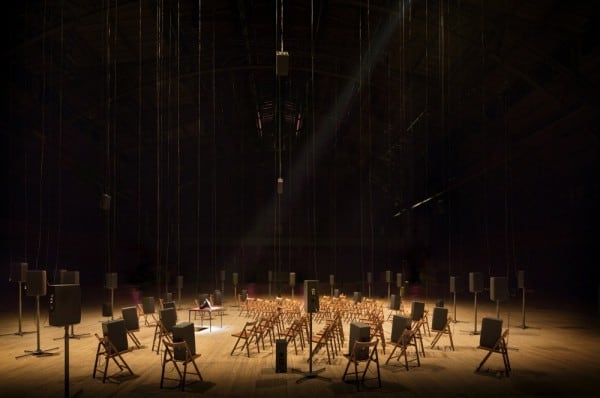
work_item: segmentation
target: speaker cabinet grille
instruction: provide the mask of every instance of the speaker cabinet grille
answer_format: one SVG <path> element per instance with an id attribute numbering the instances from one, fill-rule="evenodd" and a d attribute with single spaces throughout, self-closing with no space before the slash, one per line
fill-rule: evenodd
<path id="1" fill-rule="evenodd" d="M 222 304 L 222 294 L 220 290 L 219 289 L 215 289 L 217 290 L 214 290 L 214 294 L 213 299 L 214 303 L 213 304 L 217 306 L 221 306 Z"/>
<path id="2" fill-rule="evenodd" d="M 108 289 L 117 289 L 118 283 L 118 274 L 116 273 L 106 273 L 105 278 L 105 287 Z"/>
<path id="3" fill-rule="evenodd" d="M 455 276 L 451 276 L 450 279 L 450 284 L 449 289 L 450 293 L 458 293 L 458 278 Z"/>
<path id="4" fill-rule="evenodd" d="M 46 270 L 28 270 L 26 279 L 27 281 L 27 296 L 45 296 L 47 292 L 46 277 Z"/>
<path id="5" fill-rule="evenodd" d="M 173 326 L 172 329 L 173 341 L 176 342 L 186 341 L 192 355 L 196 355 L 196 349 L 194 328 L 194 324 L 190 322 L 183 322 Z M 174 355 L 177 360 L 185 360 L 185 352 L 182 350 L 175 350 Z"/>
<path id="6" fill-rule="evenodd" d="M 385 279 L 386 283 L 391 283 L 391 271 L 387 270 L 389 271 L 385 271 Z"/>
<path id="7" fill-rule="evenodd" d="M 167 332 L 171 332 L 177 321 L 177 314 L 175 309 L 173 308 L 166 308 L 168 309 L 164 309 L 160 310 L 159 317 L 163 325 L 163 326 Z"/>
<path id="8" fill-rule="evenodd" d="M 122 308 L 122 316 L 125 323 L 126 330 L 131 331 L 139 330 L 139 319 L 137 314 L 137 310 L 135 306 L 126 307 Z"/>
<path id="9" fill-rule="evenodd" d="M 290 272 L 289 277 L 289 282 L 290 286 L 294 286 L 296 282 L 296 276 L 295 272 Z"/>
<path id="10" fill-rule="evenodd" d="M 445 326 L 448 318 L 448 310 L 447 308 L 439 307 L 434 307 L 433 312 L 432 325 L 432 329 L 435 330 L 440 330 L 444 329 Z"/>
<path id="11" fill-rule="evenodd" d="M 502 320 L 496 318 L 484 317 L 482 320 L 480 339 L 480 346 L 488 348 L 493 348 L 497 341 L 500 337 L 502 332 Z"/>
<path id="12" fill-rule="evenodd" d="M 519 289 L 524 289 L 525 287 L 525 271 L 523 270 L 519 270 L 517 274 L 517 284 Z"/>
<path id="13" fill-rule="evenodd" d="M 48 298 L 49 318 L 49 324 L 52 326 L 66 326 L 68 325 L 79 324 L 81 320 L 81 298 L 80 285 L 76 284 L 59 284 L 57 285 L 50 285 Z"/>
<path id="14" fill-rule="evenodd" d="M 349 344 L 349 351 L 353 350 L 355 341 L 364 342 L 370 341 L 370 326 L 366 324 L 357 322 L 350 323 Z M 364 360 L 368 358 L 368 349 L 364 349 L 357 353 L 356 359 L 360 360 Z"/>
<path id="15" fill-rule="evenodd" d="M 406 316 L 394 315 L 393 319 L 391 337 L 391 342 L 397 342 L 402 335 L 405 329 L 410 329 L 411 325 L 411 318 Z"/>
<path id="16" fill-rule="evenodd" d="M 398 288 L 402 287 L 402 282 L 403 276 L 402 278 L 402 273 L 397 273 L 396 276 L 396 287 L 398 287 Z"/>
<path id="17" fill-rule="evenodd" d="M 122 318 L 118 320 L 112 320 L 103 322 L 102 325 L 103 334 L 108 337 L 110 341 L 115 347 L 118 352 L 126 351 L 128 348 L 127 334 L 126 333 L 125 322 Z"/>
<path id="18" fill-rule="evenodd" d="M 508 279 L 505 277 L 490 277 L 490 300 L 495 301 L 504 301 L 508 300 L 509 293 L 508 290 Z"/>
<path id="19" fill-rule="evenodd" d="M 474 293 L 478 293 L 483 291 L 483 278 L 482 273 L 478 272 L 470 272 L 469 275 L 469 292 Z"/>
<path id="20" fill-rule="evenodd" d="M 233 273 L 232 274 L 232 283 L 234 286 L 238 285 L 238 278 L 239 276 L 237 272 Z"/>
<path id="21" fill-rule="evenodd" d="M 177 278 L 177 289 L 183 289 L 183 275 L 178 275 Z"/>

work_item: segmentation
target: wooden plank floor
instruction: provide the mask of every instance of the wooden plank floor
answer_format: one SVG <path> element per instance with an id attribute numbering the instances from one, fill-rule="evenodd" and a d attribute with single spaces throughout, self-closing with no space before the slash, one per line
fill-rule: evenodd
<path id="1" fill-rule="evenodd" d="M 429 349 L 428 344 L 433 337 L 425 337 L 426 357 L 421 359 L 421 367 L 406 370 L 399 365 L 383 365 L 387 356 L 380 352 L 382 388 L 372 388 L 373 382 L 357 393 L 354 385 L 341 382 L 341 376 L 348 360 L 338 355 L 330 366 L 323 351 L 315 357 L 313 369 L 326 368 L 322 374 L 331 381 L 313 379 L 297 384 L 301 375 L 291 372 L 292 368 L 308 370 L 308 349 L 296 356 L 292 346 L 288 347 L 288 373 L 276 373 L 274 348 L 267 346 L 266 350 L 249 358 L 244 355 L 229 355 L 235 341 L 231 334 L 240 330 L 248 318 L 238 316 L 238 308 L 226 301 L 222 328 L 218 317 L 213 321 L 212 332 L 207 329 L 196 333 L 196 348 L 202 355 L 198 362 L 205 381 L 188 385 L 183 393 L 173 387 L 159 389 L 161 366 L 160 356 L 151 351 L 154 327 L 142 327 L 138 335 L 145 348 L 134 350 L 124 356 L 136 376 L 104 383 L 91 377 L 98 340 L 92 334 L 101 332 L 99 304 L 84 306 L 81 323 L 75 326 L 75 333 L 91 333 L 92 337 L 69 340 L 70 378 L 70 395 L 82 397 L 151 397 L 155 396 L 274 397 L 322 397 L 368 395 L 372 397 L 387 396 L 418 397 L 505 397 L 596 397 L 600 372 L 600 326 L 597 312 L 574 311 L 568 307 L 540 306 L 528 308 L 526 329 L 519 328 L 521 312 L 518 302 L 506 304 L 500 309 L 505 328 L 510 316 L 509 354 L 513 371 L 510 377 L 498 376 L 497 370 L 502 369 L 501 356 L 493 355 L 482 372 L 473 373 L 486 352 L 476 349 L 480 337 L 469 334 L 474 328 L 473 304 L 464 298 L 457 307 L 458 323 L 452 323 L 456 351 L 449 351 L 447 336 L 441 339 L 440 348 Z M 16 311 L 1 313 L 0 362 L 0 390 L 3 397 L 64 397 L 64 328 L 47 327 L 47 312 L 42 312 L 41 349 L 59 348 L 54 356 L 14 358 L 25 350 L 36 348 L 36 333 L 17 336 L 17 318 Z M 23 315 L 23 331 L 35 331 L 33 310 L 28 303 Z M 485 303 L 479 307 L 478 321 L 484 316 L 496 316 L 494 303 Z M 190 298 L 184 298 L 182 308 L 178 313 L 179 321 L 187 321 Z M 121 298 L 115 308 L 135 304 Z M 387 321 L 383 327 L 389 340 L 391 321 Z M 344 326 L 347 340 L 349 324 Z M 408 310 L 410 302 L 404 302 Z"/>

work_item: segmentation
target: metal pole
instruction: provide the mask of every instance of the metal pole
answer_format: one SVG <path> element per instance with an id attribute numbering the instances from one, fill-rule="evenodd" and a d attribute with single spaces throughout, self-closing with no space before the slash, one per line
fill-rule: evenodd
<path id="1" fill-rule="evenodd" d="M 114 289 L 112 288 L 110 289 L 111 293 L 111 320 L 114 320 Z"/>
<path id="2" fill-rule="evenodd" d="M 21 291 L 22 286 L 22 282 L 18 280 L 18 309 L 19 313 L 18 326 L 18 335 L 22 335 L 22 292 L 21 294 L 22 290 Z"/>
<path id="3" fill-rule="evenodd" d="M 65 398 L 69 398 L 70 397 L 69 388 L 69 337 L 68 330 L 69 326 L 65 324 L 65 333 L 64 337 L 65 343 L 65 369 L 64 374 L 65 372 L 64 387 L 64 394 Z"/>
<path id="4" fill-rule="evenodd" d="M 456 292 L 453 292 L 453 311 L 454 315 L 453 318 L 453 322 L 455 323 L 457 322 L 456 313 Z"/>
<path id="5" fill-rule="evenodd" d="M 474 330 L 473 334 L 476 335 L 478 334 L 477 329 L 477 292 L 474 292 L 474 315 L 475 319 L 474 326 Z"/>
<path id="6" fill-rule="evenodd" d="M 37 340 L 37 346 L 36 353 L 40 353 L 41 352 L 40 345 L 40 328 L 39 324 L 40 316 L 40 312 L 39 295 L 37 295 L 36 298 L 36 320 Z"/>
<path id="7" fill-rule="evenodd" d="M 521 328 L 525 329 L 526 328 L 525 317 L 525 289 L 523 286 L 522 291 L 522 323 Z"/>

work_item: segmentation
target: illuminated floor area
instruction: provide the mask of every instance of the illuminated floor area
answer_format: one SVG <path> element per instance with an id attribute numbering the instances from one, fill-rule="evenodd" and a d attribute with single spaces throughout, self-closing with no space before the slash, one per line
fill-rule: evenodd
<path id="1" fill-rule="evenodd" d="M 81 323 L 75 326 L 75 334 L 92 333 L 91 337 L 69 340 L 70 378 L 70 395 L 82 397 L 150 397 L 155 396 L 322 397 L 366 395 L 370 396 L 427 397 L 591 397 L 596 395 L 600 370 L 600 325 L 598 312 L 572 311 L 565 304 L 559 308 L 549 305 L 528 307 L 526 329 L 519 328 L 521 321 L 520 303 L 504 304 L 500 309 L 505 328 L 510 327 L 508 344 L 512 373 L 508 378 L 498 373 L 503 367 L 500 355 L 493 354 L 480 373 L 473 372 L 486 353 L 476 348 L 480 337 L 470 334 L 474 329 L 473 303 L 464 298 L 457 306 L 458 323 L 452 323 L 452 329 L 456 351 L 449 351 L 447 337 L 441 337 L 440 348 L 430 349 L 428 344 L 433 337 L 425 337 L 426 357 L 421 358 L 421 367 L 413 367 L 408 371 L 398 364 L 383 365 L 391 347 L 380 353 L 382 388 L 375 388 L 372 380 L 357 394 L 355 385 L 341 382 L 341 376 L 348 360 L 339 355 L 329 365 L 324 351 L 315 356 L 313 370 L 324 368 L 322 375 L 331 381 L 313 379 L 297 384 L 300 375 L 292 372 L 292 368 L 308 371 L 308 349 L 296 356 L 292 347 L 288 347 L 288 373 L 275 373 L 275 351 L 273 346 L 249 358 L 244 355 L 229 355 L 235 341 L 231 334 L 240 330 L 248 318 L 238 316 L 238 308 L 227 302 L 222 328 L 218 317 L 212 322 L 212 331 L 206 329 L 196 333 L 196 348 L 202 355 L 198 363 L 205 381 L 188 385 L 182 393 L 171 383 L 160 390 L 161 357 L 151 350 L 155 327 L 142 327 L 138 335 L 144 347 L 125 354 L 124 358 L 135 373 L 134 377 L 112 379 L 104 383 L 91 377 L 98 340 L 92 334 L 101 332 L 101 314 L 96 305 L 83 308 Z M 36 334 L 14 335 L 17 330 L 17 318 L 14 312 L 2 313 L 0 333 L 0 350 L 3 359 L 0 363 L 0 390 L 3 396 L 33 396 L 64 397 L 64 328 L 47 327 L 47 312 L 42 312 L 41 349 L 59 348 L 54 356 L 14 358 L 25 350 L 36 348 Z M 496 310 L 494 303 L 486 302 L 478 307 L 478 330 L 483 316 L 495 316 Z M 23 331 L 35 331 L 33 312 L 28 306 L 23 315 Z M 188 321 L 187 304 L 178 313 L 180 321 Z M 383 324 L 387 340 L 390 336 L 391 320 Z M 120 301 L 116 307 L 133 304 Z M 109 371 L 117 368 L 111 363 Z M 349 324 L 345 328 L 347 340 Z M 433 302 L 426 302 L 431 309 Z"/>

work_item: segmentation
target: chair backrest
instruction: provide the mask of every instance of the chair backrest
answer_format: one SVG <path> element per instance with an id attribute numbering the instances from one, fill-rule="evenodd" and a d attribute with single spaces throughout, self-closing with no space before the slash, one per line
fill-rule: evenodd
<path id="1" fill-rule="evenodd" d="M 376 339 L 367 342 L 363 342 L 356 340 L 353 347 L 351 354 L 351 361 L 364 361 L 369 359 L 373 350 L 377 351 L 377 346 L 380 339 Z"/>
<path id="2" fill-rule="evenodd" d="M 443 330 L 446 326 L 448 319 L 448 308 L 442 307 L 434 307 L 433 312 L 432 326 L 432 330 L 438 331 Z"/>
<path id="3" fill-rule="evenodd" d="M 165 356 L 170 355 L 171 359 L 175 361 L 186 361 L 192 359 L 192 354 L 186 341 L 172 342 L 165 338 L 163 341 L 165 349 Z"/>
<path id="4" fill-rule="evenodd" d="M 500 319 L 488 317 L 484 317 L 482 320 L 480 339 L 479 346 L 485 348 L 491 349 L 495 349 L 499 339 L 502 335 L 502 320 Z"/>

